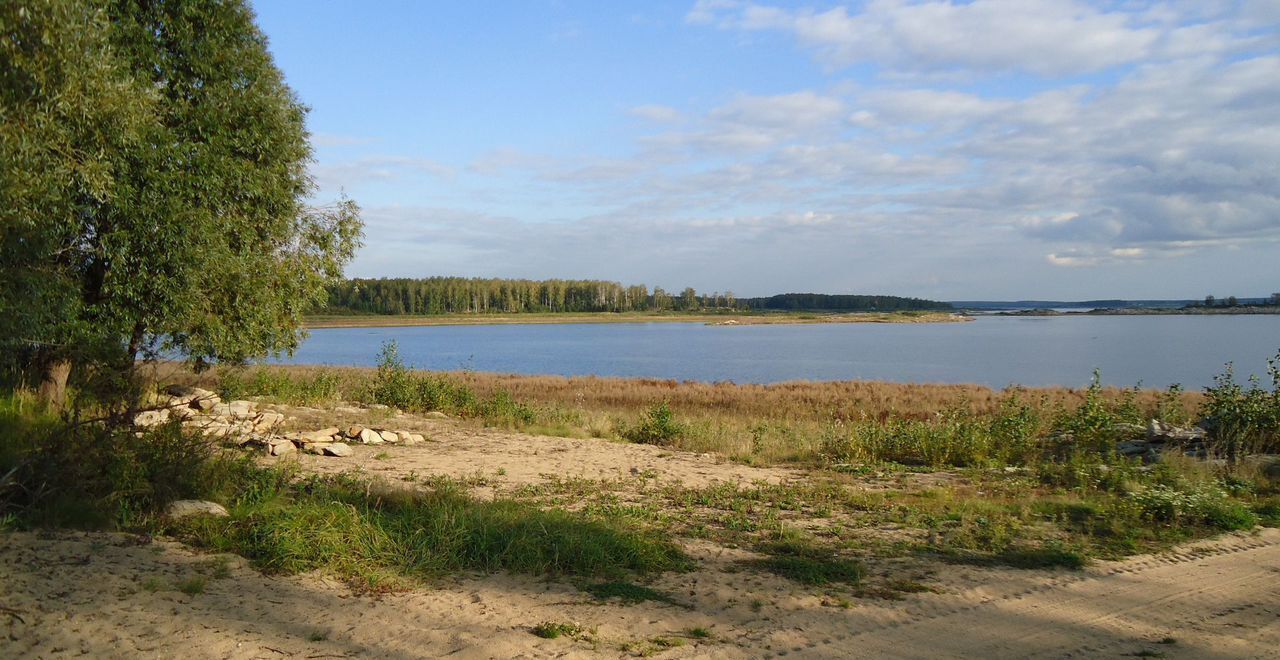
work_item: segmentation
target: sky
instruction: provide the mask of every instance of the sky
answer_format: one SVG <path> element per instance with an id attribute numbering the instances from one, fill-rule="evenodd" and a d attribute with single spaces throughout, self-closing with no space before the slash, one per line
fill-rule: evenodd
<path id="1" fill-rule="evenodd" d="M 319 205 L 345 194 L 362 205 L 366 243 L 346 272 L 352 277 L 458 276 L 599 279 L 749 296 L 788 292 L 871 293 L 953 299 L 1199 298 L 1205 295 L 1265 296 L 1280 289 L 1280 0 L 1074 2 L 1067 0 L 903 1 L 813 4 L 719 0 L 437 2 L 253 0 L 259 23 L 288 82 L 309 107 Z"/>

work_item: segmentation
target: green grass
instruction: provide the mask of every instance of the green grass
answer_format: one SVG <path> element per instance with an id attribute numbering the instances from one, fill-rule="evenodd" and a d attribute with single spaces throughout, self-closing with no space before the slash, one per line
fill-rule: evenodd
<path id="1" fill-rule="evenodd" d="M 181 592 L 188 595 L 196 595 L 204 593 L 206 587 L 208 582 L 207 578 L 203 576 L 193 576 L 178 583 L 175 587 Z"/>
<path id="2" fill-rule="evenodd" d="M 139 436 L 88 426 L 68 430 L 56 420 L 18 406 L 0 399 L 0 475 L 10 474 L 14 486 L 0 491 L 0 514 L 13 529 L 59 526 L 117 529 L 176 535 L 199 547 L 246 556 L 260 569 L 285 574 L 321 569 L 368 589 L 396 588 L 456 571 L 512 572 L 612 579 L 689 567 L 689 561 L 671 540 L 624 517 L 569 512 L 506 499 L 479 501 L 466 495 L 463 483 L 441 478 L 428 479 L 422 490 L 397 489 L 358 476 L 303 477 L 292 468 L 258 466 L 249 455 L 218 450 L 201 439 L 185 436 L 175 424 Z M 199 517 L 173 522 L 158 514 L 169 501 L 182 498 L 207 499 L 227 504 L 232 516 L 219 519 Z M 216 560 L 178 587 L 186 593 L 200 593 L 209 579 L 226 575 L 230 568 Z"/>
<path id="3" fill-rule="evenodd" d="M 563 636 L 570 637 L 575 637 L 585 632 L 579 625 L 571 623 L 555 622 L 548 621 L 537 624 L 531 629 L 531 633 L 541 638 L 548 639 L 556 639 Z"/>
<path id="4" fill-rule="evenodd" d="M 241 554 L 268 572 L 294 573 L 322 569 L 370 589 L 392 587 L 461 570 L 507 571 L 545 575 L 613 576 L 683 569 L 689 562 L 675 546 L 651 532 L 616 521 L 590 518 L 560 510 L 546 510 L 513 501 L 476 501 L 442 480 L 435 480 L 436 490 L 422 492 L 382 489 L 355 478 L 314 478 L 248 497 L 233 506 L 230 520 L 197 519 L 171 527 L 170 531 L 199 546 Z"/>

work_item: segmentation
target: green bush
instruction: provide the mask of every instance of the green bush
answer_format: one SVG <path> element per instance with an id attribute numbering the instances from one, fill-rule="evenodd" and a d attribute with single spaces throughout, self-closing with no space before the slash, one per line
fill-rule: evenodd
<path id="1" fill-rule="evenodd" d="M 1250 378 L 1250 385 L 1247 389 L 1235 381 L 1232 364 L 1228 363 L 1223 373 L 1214 378 L 1214 385 L 1205 389 L 1206 398 L 1201 412 L 1208 422 L 1216 451 L 1233 459 L 1245 453 L 1280 451 L 1280 353 L 1268 361 L 1268 371 L 1272 387 L 1268 391 L 1257 378 Z"/>
<path id="2" fill-rule="evenodd" d="M 623 428 L 621 434 L 624 438 L 633 442 L 644 444 L 665 445 L 672 444 L 686 433 L 685 427 L 675 420 L 672 410 L 665 401 L 654 406 L 644 414 L 639 423 L 633 426 Z"/>

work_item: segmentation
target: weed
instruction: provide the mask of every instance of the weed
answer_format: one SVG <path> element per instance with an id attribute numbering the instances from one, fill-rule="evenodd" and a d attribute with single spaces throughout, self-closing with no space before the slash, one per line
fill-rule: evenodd
<path id="1" fill-rule="evenodd" d="M 692 627 L 684 630 L 683 633 L 687 636 L 694 639 L 710 639 L 714 637 L 711 631 L 704 627 Z"/>
<path id="2" fill-rule="evenodd" d="M 624 429 L 621 433 L 623 437 L 633 442 L 644 444 L 663 445 L 671 444 L 686 433 L 685 428 L 674 419 L 674 415 L 666 401 L 650 408 L 645 414 L 637 425 Z"/>
<path id="3" fill-rule="evenodd" d="M 327 640 L 329 636 L 328 632 L 318 630 L 313 632 L 308 635 L 308 641 L 313 643 L 322 642 Z"/>
<path id="4" fill-rule="evenodd" d="M 148 576 L 141 584 L 141 588 L 152 593 L 157 592 L 165 588 L 166 586 L 163 580 L 155 576 Z"/>
<path id="5" fill-rule="evenodd" d="M 575 637 L 583 633 L 583 629 L 578 624 L 546 621 L 535 625 L 531 630 L 533 635 L 546 639 L 556 639 L 562 636 Z"/>
<path id="6" fill-rule="evenodd" d="M 204 593 L 208 580 L 205 576 L 196 575 L 180 582 L 176 585 L 178 590 L 187 595 L 198 595 Z"/>

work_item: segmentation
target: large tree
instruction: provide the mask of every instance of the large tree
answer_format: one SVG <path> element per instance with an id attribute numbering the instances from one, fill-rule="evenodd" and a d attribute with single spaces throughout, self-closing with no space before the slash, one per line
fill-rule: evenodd
<path id="1" fill-rule="evenodd" d="M 136 356 L 164 348 L 180 350 L 199 366 L 211 360 L 236 361 L 295 348 L 303 313 L 325 300 L 325 285 L 338 278 L 359 243 L 360 222 L 355 204 L 345 201 L 322 210 L 307 205 L 315 187 L 306 170 L 311 158 L 303 107 L 285 83 L 247 6 L 239 0 L 113 0 L 101 6 L 79 0 L 23 0 L 2 3 L 4 91 L 0 99 L 4 128 L 0 133 L 1 232 L 0 334 L 39 349 L 53 391 L 69 364 L 115 358 L 130 366 Z"/>

